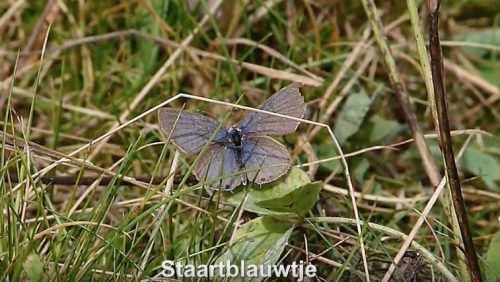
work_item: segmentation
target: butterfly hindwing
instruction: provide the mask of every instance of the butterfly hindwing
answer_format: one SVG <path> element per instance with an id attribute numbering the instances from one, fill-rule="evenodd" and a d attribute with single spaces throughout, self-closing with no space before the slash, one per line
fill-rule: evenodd
<path id="1" fill-rule="evenodd" d="M 265 136 L 249 138 L 242 141 L 242 152 L 244 165 L 248 180 L 260 184 L 268 183 L 275 180 L 285 174 L 291 166 L 291 157 L 286 147 L 271 137 Z"/>
<path id="2" fill-rule="evenodd" d="M 213 144 L 203 153 L 195 167 L 194 173 L 198 180 L 206 182 L 206 184 L 212 188 L 228 191 L 232 190 L 241 184 L 240 167 L 236 160 L 236 153 L 232 148 L 219 144 Z"/>

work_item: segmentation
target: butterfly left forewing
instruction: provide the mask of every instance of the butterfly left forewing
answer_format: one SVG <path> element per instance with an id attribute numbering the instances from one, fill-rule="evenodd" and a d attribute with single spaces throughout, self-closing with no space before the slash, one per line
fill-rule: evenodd
<path id="1" fill-rule="evenodd" d="M 227 131 L 223 128 L 221 128 L 219 122 L 215 119 L 201 115 L 193 114 L 170 108 L 163 108 L 158 111 L 160 127 L 167 137 L 180 149 L 184 152 L 190 154 L 197 154 L 206 144 L 215 133 L 214 140 L 220 139 L 227 135 Z"/>

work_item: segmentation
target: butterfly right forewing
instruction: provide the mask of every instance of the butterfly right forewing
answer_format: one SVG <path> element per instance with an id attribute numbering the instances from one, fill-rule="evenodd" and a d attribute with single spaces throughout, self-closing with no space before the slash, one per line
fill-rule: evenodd
<path id="1" fill-rule="evenodd" d="M 297 128 L 299 122 L 287 118 L 275 116 L 258 112 L 250 112 L 241 125 L 241 129 L 243 133 L 250 136 L 265 135 L 278 136 L 288 134 L 294 132 Z M 305 104 L 304 99 L 301 95 L 299 89 L 301 85 L 297 83 L 293 83 L 275 93 L 259 107 L 259 109 L 284 115 L 290 117 L 299 118 L 303 118 L 305 110 Z"/>

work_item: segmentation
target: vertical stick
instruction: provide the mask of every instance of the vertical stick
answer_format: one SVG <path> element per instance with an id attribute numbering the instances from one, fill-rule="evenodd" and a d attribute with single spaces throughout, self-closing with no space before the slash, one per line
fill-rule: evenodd
<path id="1" fill-rule="evenodd" d="M 435 100 L 437 111 L 438 120 L 436 126 L 437 133 L 439 138 L 439 144 L 443 155 L 448 183 L 452 196 L 453 203 L 459 224 L 464 246 L 464 250 L 472 281 L 482 281 L 480 269 L 470 230 L 464 202 L 462 195 L 460 181 L 457 168 L 454 159 L 454 154 L 451 141 L 450 127 L 449 123 L 446 91 L 444 85 L 444 74 L 442 54 L 438 30 L 439 12 L 440 0 L 428 0 L 429 18 L 429 45 L 431 61 L 432 78 L 435 92 Z"/>

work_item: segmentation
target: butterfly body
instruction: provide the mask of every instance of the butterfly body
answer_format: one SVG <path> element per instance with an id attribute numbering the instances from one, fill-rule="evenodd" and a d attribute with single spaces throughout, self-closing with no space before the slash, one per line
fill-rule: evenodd
<path id="1" fill-rule="evenodd" d="M 228 138 L 226 139 L 230 140 L 229 144 L 226 145 L 228 150 L 234 150 L 234 154 L 236 159 L 236 163 L 238 164 L 240 171 L 244 171 L 245 169 L 245 164 L 243 158 L 243 149 L 242 145 L 243 133 L 241 129 L 235 126 L 232 126 L 227 132 Z M 243 185 L 247 185 L 248 182 L 247 175 L 243 173 L 240 177 L 242 186 Z"/>
<path id="2" fill-rule="evenodd" d="M 233 126 L 228 129 L 221 127 L 218 121 L 209 117 L 182 112 L 178 110 L 169 108 L 159 109 L 160 126 L 163 131 L 178 148 L 187 154 L 202 154 L 193 171 L 198 180 L 206 182 L 212 188 L 229 191 L 240 185 L 246 185 L 250 182 L 262 184 L 273 181 L 285 174 L 291 166 L 291 157 L 285 146 L 269 136 L 279 136 L 294 132 L 298 125 L 297 121 L 260 112 L 251 112 L 239 126 Z M 282 89 L 273 95 L 259 107 L 259 109 L 295 118 L 302 118 L 305 110 L 305 104 L 303 98 L 300 94 L 298 84 L 292 84 Z"/>

